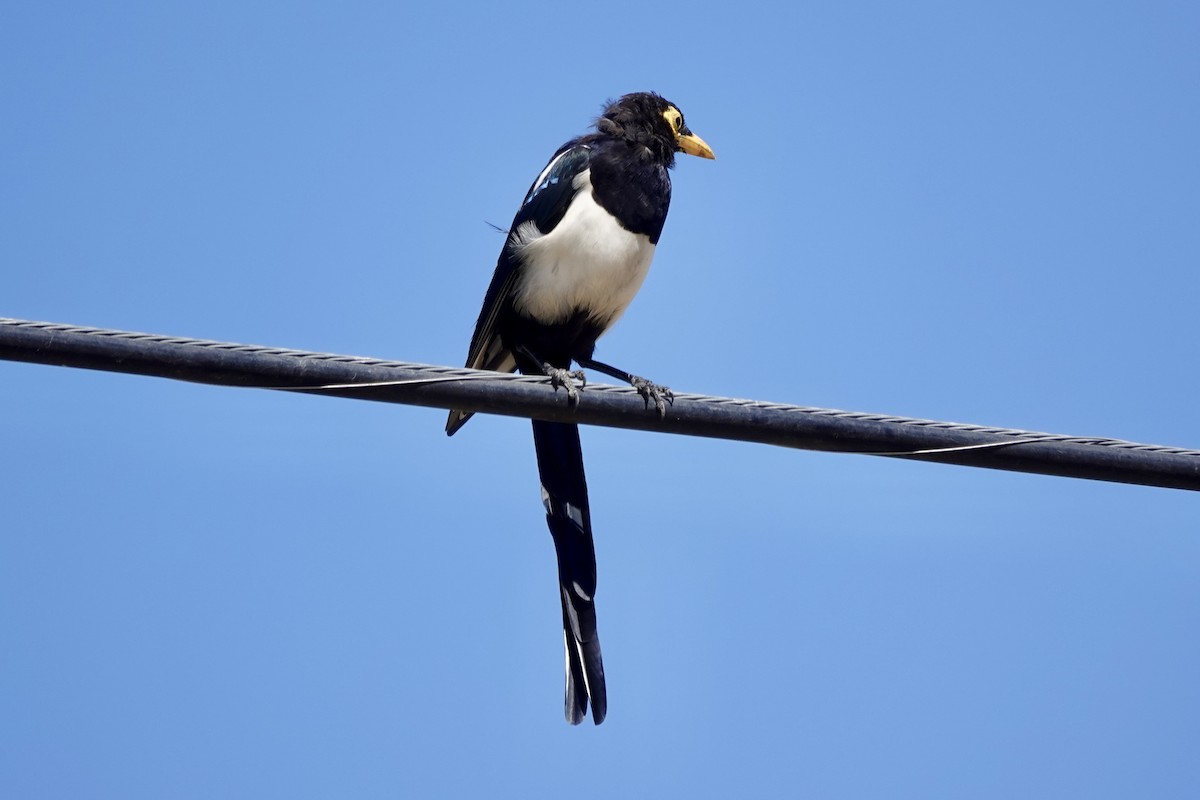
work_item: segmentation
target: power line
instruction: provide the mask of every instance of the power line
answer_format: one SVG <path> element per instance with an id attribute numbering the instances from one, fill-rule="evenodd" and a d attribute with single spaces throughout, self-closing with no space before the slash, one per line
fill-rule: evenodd
<path id="1" fill-rule="evenodd" d="M 332 395 L 357 399 L 466 410 L 761 443 L 812 450 L 878 455 L 953 464 L 1200 491 L 1200 451 L 1103 438 L 1081 437 L 691 394 L 678 394 L 664 417 L 646 409 L 642 398 L 631 388 L 589 384 L 572 408 L 564 393 L 552 390 L 547 379 L 438 366 L 39 322 L 0 318 L 0 359 L 155 376 L 202 383 Z"/>

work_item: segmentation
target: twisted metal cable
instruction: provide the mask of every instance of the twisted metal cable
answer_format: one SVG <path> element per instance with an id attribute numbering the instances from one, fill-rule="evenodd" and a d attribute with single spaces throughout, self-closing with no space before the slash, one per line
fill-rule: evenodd
<path id="1" fill-rule="evenodd" d="M 206 383 L 337 396 L 740 440 L 817 450 L 907 458 L 1011 470 L 1200 490 L 1200 450 L 1132 442 L 1113 438 L 1077 436 L 678 392 L 664 417 L 646 410 L 642 397 L 632 388 L 589 383 L 574 406 L 544 378 L 389 360 L 50 323 L 0 318 L 0 359 L 142 374 Z"/>

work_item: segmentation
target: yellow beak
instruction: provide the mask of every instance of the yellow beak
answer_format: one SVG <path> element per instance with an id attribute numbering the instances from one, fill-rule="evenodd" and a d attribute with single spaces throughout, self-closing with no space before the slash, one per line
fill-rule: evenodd
<path id="1" fill-rule="evenodd" d="M 687 154 L 704 158 L 715 160 L 715 156 L 712 150 L 702 138 L 690 132 L 685 133 L 681 133 L 676 136 L 678 149 Z"/>

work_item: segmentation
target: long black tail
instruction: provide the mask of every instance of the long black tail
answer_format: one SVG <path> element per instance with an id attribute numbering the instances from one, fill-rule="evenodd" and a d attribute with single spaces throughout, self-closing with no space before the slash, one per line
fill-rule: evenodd
<path id="1" fill-rule="evenodd" d="M 565 715 L 570 724 L 579 724 L 586 715 L 590 698 L 594 723 L 598 725 L 605 719 L 607 706 L 604 673 L 597 630 L 594 596 L 596 587 L 596 564 L 578 425 L 533 420 L 533 431 L 547 521 L 556 548 L 562 604 L 566 661 Z"/>

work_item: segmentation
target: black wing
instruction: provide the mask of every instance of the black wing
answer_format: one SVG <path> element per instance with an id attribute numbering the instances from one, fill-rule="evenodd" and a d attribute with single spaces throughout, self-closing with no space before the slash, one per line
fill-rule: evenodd
<path id="1" fill-rule="evenodd" d="M 522 224 L 533 223 L 543 235 L 552 231 L 562 219 L 578 193 L 575 178 L 589 167 L 591 148 L 580 140 L 573 140 L 559 149 L 531 186 L 513 221 L 482 306 L 466 362 L 468 368 L 513 372 L 517 366 L 514 356 L 503 344 L 496 330 L 496 320 L 505 303 L 510 302 L 512 286 L 522 263 L 515 248 L 513 234 Z M 446 429 L 450 436 L 470 418 L 471 412 L 450 411 Z"/>

